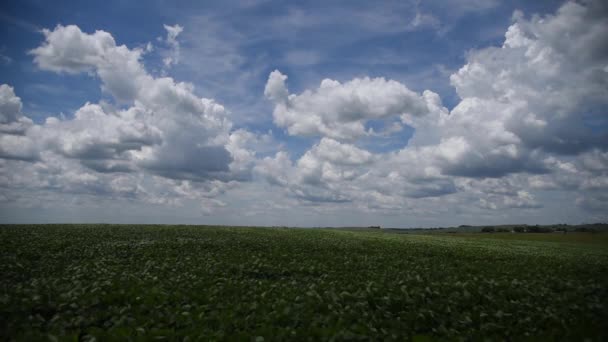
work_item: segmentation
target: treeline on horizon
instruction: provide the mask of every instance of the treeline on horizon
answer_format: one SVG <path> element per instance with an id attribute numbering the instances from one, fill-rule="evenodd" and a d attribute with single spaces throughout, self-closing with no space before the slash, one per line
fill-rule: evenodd
<path id="1" fill-rule="evenodd" d="M 468 225 L 461 225 L 457 227 L 442 227 L 420 228 L 413 228 L 403 229 L 411 232 L 420 231 L 433 231 L 451 233 L 465 232 L 470 233 L 478 232 L 485 233 L 566 233 L 570 232 L 589 233 L 593 233 L 608 232 L 608 223 L 592 223 L 588 224 L 571 225 L 565 224 L 541 225 L 513 224 L 511 225 L 482 225 L 478 226 Z M 387 228 L 391 230 L 398 230 L 396 229 Z"/>

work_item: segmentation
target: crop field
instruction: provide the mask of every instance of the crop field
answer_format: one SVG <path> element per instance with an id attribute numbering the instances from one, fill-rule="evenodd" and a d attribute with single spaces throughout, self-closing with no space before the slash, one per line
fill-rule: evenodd
<path id="1" fill-rule="evenodd" d="M 379 231 L 351 231 L 334 229 L 240 228 L 179 226 L 56 225 L 38 226 L 0 226 L 0 336 L 2 340 L 96 341 L 113 340 L 233 340 L 256 341 L 289 340 L 484 340 L 606 340 L 608 316 L 608 245 L 604 243 L 587 243 L 561 236 L 559 241 L 468 236 L 393 234 Z"/>
<path id="2" fill-rule="evenodd" d="M 608 246 L 608 233 L 570 233 L 564 234 L 557 232 L 559 233 L 528 233 L 524 234 L 510 233 L 500 233 L 482 234 L 476 233 L 454 234 L 451 236 L 459 237 L 474 238 L 489 239 L 512 240 L 525 240 L 543 242 L 557 242 L 565 244 L 591 244 Z"/>

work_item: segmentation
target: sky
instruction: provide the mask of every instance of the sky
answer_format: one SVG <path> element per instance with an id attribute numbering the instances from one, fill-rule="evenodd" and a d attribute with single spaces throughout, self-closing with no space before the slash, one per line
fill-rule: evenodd
<path id="1" fill-rule="evenodd" d="M 425 1 L 146 1 L 68 1 L 8 0 L 0 4 L 0 223 L 158 223 L 287 226 L 342 226 L 425 227 L 522 223 L 533 224 L 605 222 L 608 218 L 608 3 L 598 0 L 564 1 L 433 0 Z"/>

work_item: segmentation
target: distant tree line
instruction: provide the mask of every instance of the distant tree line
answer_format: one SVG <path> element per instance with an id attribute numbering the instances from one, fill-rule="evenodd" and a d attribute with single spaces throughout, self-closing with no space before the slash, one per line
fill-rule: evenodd
<path id="1" fill-rule="evenodd" d="M 543 226 L 537 225 L 521 225 L 509 227 L 504 227 L 486 226 L 481 228 L 482 233 L 508 232 L 519 233 L 547 233 L 560 232 L 564 233 L 571 232 L 586 232 L 595 233 L 608 230 L 608 224 L 596 223 L 598 224 L 591 224 L 575 226 L 570 226 L 563 224 Z"/>
<path id="2" fill-rule="evenodd" d="M 524 224 L 487 226 L 462 224 L 464 225 L 449 227 L 410 228 L 406 229 L 400 229 L 384 228 L 385 230 L 394 231 L 402 233 L 416 233 L 433 232 L 451 233 L 455 234 L 460 233 L 542 233 L 561 233 L 576 232 L 599 233 L 599 232 L 608 233 L 608 223 L 587 223 L 589 224 L 572 225 L 564 224 L 542 225 L 528 225 Z M 369 226 L 366 228 L 382 228 L 379 226 Z"/>

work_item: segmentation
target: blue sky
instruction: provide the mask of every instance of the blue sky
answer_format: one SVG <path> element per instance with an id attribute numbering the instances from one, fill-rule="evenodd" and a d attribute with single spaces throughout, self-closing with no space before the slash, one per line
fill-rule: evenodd
<path id="1" fill-rule="evenodd" d="M 112 33 L 119 44 L 136 48 L 165 35 L 163 24 L 186 26 L 182 49 L 191 49 L 193 54 L 200 50 L 207 50 L 208 58 L 216 63 L 224 62 L 226 49 L 243 60 L 226 70 L 217 70 L 217 65 L 206 65 L 196 60 L 176 66 L 170 74 L 177 79 L 194 83 L 208 96 L 216 98 L 223 103 L 235 103 L 244 114 L 251 102 L 258 103 L 269 71 L 278 69 L 290 74 L 290 87 L 297 92 L 318 84 L 322 78 L 345 80 L 358 76 L 385 77 L 406 82 L 413 90 L 435 89 L 441 91 L 446 105 L 453 105 L 457 99 L 447 77 L 440 73 L 453 71 L 464 64 L 466 51 L 476 48 L 501 44 L 506 29 L 510 24 L 513 11 L 519 9 L 529 13 L 551 13 L 560 5 L 559 1 L 528 2 L 468 1 L 446 5 L 440 1 L 420 4 L 398 1 L 375 4 L 354 1 L 342 2 L 308 1 L 296 3 L 264 1 L 252 1 L 250 6 L 235 2 L 185 1 L 181 2 L 151 1 L 146 6 L 126 1 L 83 2 L 62 1 L 51 4 L 45 1 L 10 1 L 2 7 L 1 53 L 16 62 L 2 65 L 3 81 L 15 87 L 29 112 L 40 112 L 40 118 L 62 112 L 74 111 L 87 101 L 98 101 L 102 96 L 97 81 L 84 75 L 65 77 L 37 70 L 26 52 L 41 44 L 39 29 L 72 24 L 87 32 L 102 30 Z M 407 28 L 418 12 L 435 18 L 436 22 L 420 24 L 420 28 Z M 161 57 L 152 53 L 144 61 L 151 72 L 161 67 Z M 234 84 L 234 77 L 244 73 L 255 73 L 245 85 Z M 225 50 L 207 48 L 204 43 L 207 39 L 221 45 Z M 370 23 L 362 23 L 356 15 L 368 15 Z M 69 92 L 70 96 L 59 97 L 48 92 Z M 385 13 L 394 17 L 383 23 Z"/>
<path id="2" fill-rule="evenodd" d="M 542 223 L 605 220 L 608 200 L 602 192 L 607 183 L 605 99 L 608 69 L 606 50 L 606 6 L 599 2 L 457 0 L 451 1 L 357 1 L 249 2 L 150 1 L 145 4 L 124 1 L 84 2 L 9 1 L 0 6 L 0 84 L 6 84 L 1 99 L 5 102 L 1 145 L 2 201 L 0 207 L 7 222 L 45 221 L 204 223 L 290 225 L 329 225 L 378 224 L 403 227 L 471 223 Z M 108 214 L 117 205 L 124 210 L 118 215 Z"/>

